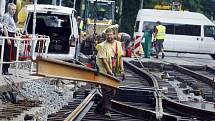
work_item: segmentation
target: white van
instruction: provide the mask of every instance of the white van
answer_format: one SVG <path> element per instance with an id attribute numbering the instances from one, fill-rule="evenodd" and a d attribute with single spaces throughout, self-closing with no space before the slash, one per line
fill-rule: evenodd
<path id="1" fill-rule="evenodd" d="M 215 24 L 210 21 L 207 17 L 202 14 L 193 12 L 183 11 L 158 10 L 152 9 L 142 9 L 138 12 L 134 29 L 134 36 L 141 36 L 145 33 L 144 32 L 146 26 L 150 26 L 152 30 L 155 26 L 156 22 L 159 21 L 164 25 L 166 26 L 166 38 L 164 42 L 164 50 L 167 51 L 178 52 L 199 53 L 206 54 L 210 54 L 213 59 L 215 59 Z"/>
<path id="2" fill-rule="evenodd" d="M 35 34 L 42 35 L 46 35 L 50 37 L 50 45 L 49 43 L 47 58 L 52 58 L 64 60 L 70 60 L 76 58 L 79 50 L 79 37 L 77 24 L 76 19 L 74 16 L 75 9 L 61 6 L 47 5 L 37 5 L 36 12 L 36 25 Z M 33 19 L 34 5 L 27 5 L 26 8 L 28 13 L 27 15 L 27 19 L 24 28 L 24 33 L 28 34 L 32 34 Z"/>

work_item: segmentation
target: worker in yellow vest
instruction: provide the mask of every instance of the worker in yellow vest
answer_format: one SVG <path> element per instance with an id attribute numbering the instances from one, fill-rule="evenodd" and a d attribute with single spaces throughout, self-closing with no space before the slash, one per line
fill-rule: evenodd
<path id="1" fill-rule="evenodd" d="M 164 54 L 164 50 L 163 43 L 165 39 L 166 31 L 166 27 L 163 25 L 161 25 L 160 21 L 157 21 L 156 24 L 157 24 L 154 31 L 154 38 L 155 44 L 156 56 L 154 57 L 158 58 L 160 51 L 162 54 L 161 58 L 163 59 L 165 55 Z"/>
<path id="2" fill-rule="evenodd" d="M 79 36 L 82 30 L 83 32 L 84 24 L 82 18 L 79 16 L 77 16 L 77 21 Z"/>

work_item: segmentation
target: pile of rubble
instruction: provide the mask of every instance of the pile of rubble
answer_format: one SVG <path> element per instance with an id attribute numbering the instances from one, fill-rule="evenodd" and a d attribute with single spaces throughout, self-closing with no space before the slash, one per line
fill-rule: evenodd
<path id="1" fill-rule="evenodd" d="M 37 100 L 42 102 L 42 103 L 41 107 L 36 109 L 31 112 L 37 119 L 42 121 L 46 121 L 48 115 L 56 112 L 60 109 L 70 101 L 71 102 L 73 95 L 73 91 L 72 91 L 69 89 L 64 88 L 61 86 L 51 85 L 46 82 L 39 80 L 36 81 L 28 81 L 24 83 L 23 84 L 20 90 L 21 95 L 29 100 Z"/>

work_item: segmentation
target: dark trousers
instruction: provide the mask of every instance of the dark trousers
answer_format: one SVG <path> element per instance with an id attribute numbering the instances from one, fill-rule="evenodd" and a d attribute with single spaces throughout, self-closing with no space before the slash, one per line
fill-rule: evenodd
<path id="1" fill-rule="evenodd" d="M 115 91 L 117 91 L 113 88 L 108 86 L 103 85 L 101 86 L 102 92 L 102 97 L 103 95 L 102 99 L 98 105 L 97 104 L 96 111 L 103 114 L 104 114 L 111 109 L 111 101 L 115 95 Z"/>
<path id="2" fill-rule="evenodd" d="M 11 55 L 12 57 L 11 50 L 13 54 L 14 50 L 13 52 L 14 48 L 14 40 L 11 40 L 11 45 L 8 45 L 7 40 L 6 38 L 5 41 L 4 50 L 3 61 L 6 62 L 10 62 L 11 58 L 12 59 Z M 8 71 L 9 66 L 10 68 L 10 64 L 3 64 L 2 68 L 2 72 L 5 73 L 9 72 Z M 16 35 L 13 33 L 8 32 L 8 36 L 10 37 L 14 37 Z"/>

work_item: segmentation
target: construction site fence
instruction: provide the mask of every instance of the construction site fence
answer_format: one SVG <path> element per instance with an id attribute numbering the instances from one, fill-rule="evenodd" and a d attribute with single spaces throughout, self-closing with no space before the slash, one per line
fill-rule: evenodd
<path id="1" fill-rule="evenodd" d="M 14 64 L 15 66 L 15 74 L 17 74 L 18 65 L 21 63 L 31 63 L 31 66 L 29 70 L 31 74 L 32 73 L 33 67 L 32 57 L 34 59 L 39 56 L 46 56 L 46 55 L 48 52 L 48 47 L 50 42 L 50 38 L 48 36 L 42 35 L 34 35 L 36 36 L 28 35 L 24 35 L 20 36 L 12 37 L 0 36 L 0 74 L 2 74 L 2 68 L 3 64 Z M 14 56 L 13 57 L 9 57 L 12 58 L 9 62 L 5 62 L 4 59 L 4 54 L 5 50 L 4 46 L 8 39 L 10 39 L 14 44 L 15 51 L 11 52 L 10 56 Z"/>

